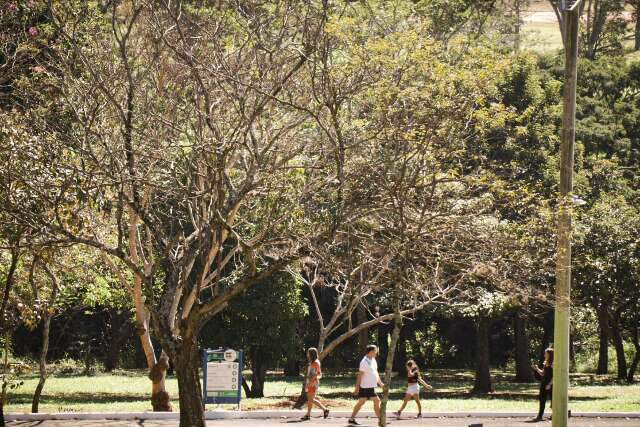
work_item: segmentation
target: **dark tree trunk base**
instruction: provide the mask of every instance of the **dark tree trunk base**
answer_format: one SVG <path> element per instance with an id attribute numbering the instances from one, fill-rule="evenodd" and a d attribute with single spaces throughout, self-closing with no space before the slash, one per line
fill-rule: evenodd
<path id="1" fill-rule="evenodd" d="M 515 352 L 515 369 L 516 373 L 515 378 L 515 382 L 526 383 L 530 383 L 534 381 L 533 372 L 530 366 L 529 353 L 529 340 L 528 340 L 526 319 L 522 317 L 521 313 L 516 313 L 514 320 Z"/>
<path id="2" fill-rule="evenodd" d="M 626 379 L 628 383 L 634 383 L 634 376 L 637 368 L 640 362 L 640 342 L 638 332 L 638 328 L 636 327 L 632 329 L 632 341 L 634 345 L 635 349 L 635 354 L 628 371 L 627 375 L 627 379 Z"/>
<path id="3" fill-rule="evenodd" d="M 153 394 L 151 399 L 152 407 L 154 412 L 172 412 L 173 410 L 172 406 L 170 402 L 170 395 L 166 391 L 162 391 Z"/>
<path id="4" fill-rule="evenodd" d="M 471 393 L 478 394 L 484 394 L 493 392 L 490 374 L 489 351 L 490 327 L 490 320 L 486 318 L 481 318 L 478 323 L 477 332 L 477 349 L 476 370 L 474 387 Z"/>
<path id="5" fill-rule="evenodd" d="M 600 375 L 608 374 L 608 353 L 609 331 L 609 316 L 605 309 L 597 309 L 599 329 L 599 344 L 598 363 L 596 373 Z"/>
<path id="6" fill-rule="evenodd" d="M 302 389 L 300 394 L 296 402 L 294 403 L 293 408 L 296 409 L 302 409 L 302 407 L 306 404 L 307 400 L 306 389 L 306 385 L 303 381 Z"/>
<path id="7" fill-rule="evenodd" d="M 264 397 L 264 385 L 266 378 L 266 366 L 265 361 L 262 357 L 262 352 L 256 348 L 251 353 L 252 376 L 251 377 L 251 388 L 248 397 L 255 398 L 260 398 Z"/>
<path id="8" fill-rule="evenodd" d="M 176 376 L 178 380 L 180 411 L 180 427 L 205 427 L 204 410 L 198 367 L 199 363 L 196 346 L 186 347 L 185 342 L 179 352 L 173 357 Z"/>
<path id="9" fill-rule="evenodd" d="M 44 380 L 46 379 L 41 377 L 38 383 L 33 395 L 31 412 L 34 413 L 38 413 L 39 411 L 39 403 L 42 391 L 46 380 Z"/>
<path id="10" fill-rule="evenodd" d="M 626 380 L 627 376 L 627 371 L 626 356 L 624 350 L 624 345 L 621 333 L 617 320 L 612 323 L 612 336 L 615 350 L 616 354 L 617 368 L 617 380 Z"/>
<path id="11" fill-rule="evenodd" d="M 287 360 L 286 364 L 284 367 L 284 375 L 287 377 L 297 377 L 299 376 L 301 371 L 300 368 L 300 364 L 297 360 L 293 359 L 289 360 Z"/>

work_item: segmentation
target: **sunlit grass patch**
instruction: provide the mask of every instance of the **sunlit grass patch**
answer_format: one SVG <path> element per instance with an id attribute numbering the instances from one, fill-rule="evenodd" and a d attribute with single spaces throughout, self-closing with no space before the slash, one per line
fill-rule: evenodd
<path id="1" fill-rule="evenodd" d="M 112 374 L 102 373 L 94 376 L 72 375 L 59 377 L 53 376 L 47 381 L 40 406 L 40 412 L 137 412 L 150 410 L 149 396 L 151 383 L 144 372 L 128 371 Z M 537 407 L 537 384 L 512 383 L 512 374 L 499 370 L 492 371 L 495 392 L 487 395 L 474 395 L 469 392 L 473 385 L 473 372 L 462 370 L 431 370 L 426 380 L 434 386 L 434 392 L 423 392 L 422 397 L 425 410 L 438 412 L 461 411 L 535 411 Z M 570 408 L 575 411 L 637 411 L 640 406 L 640 385 L 618 384 L 612 377 L 589 374 L 574 374 L 572 380 Z M 242 408 L 247 410 L 258 409 L 288 409 L 301 389 L 301 379 L 284 377 L 280 375 L 269 375 L 265 388 L 266 397 L 258 399 L 242 399 Z M 321 397 L 334 409 L 350 409 L 355 401 L 353 394 L 355 375 L 322 378 L 320 390 Z M 25 384 L 10 396 L 7 412 L 30 412 L 31 397 L 38 380 L 32 375 L 25 378 Z M 395 377 L 392 383 L 390 409 L 398 409 L 404 392 L 405 384 L 403 378 Z M 167 379 L 167 387 L 171 395 L 174 408 L 178 409 L 176 378 L 172 376 Z"/>

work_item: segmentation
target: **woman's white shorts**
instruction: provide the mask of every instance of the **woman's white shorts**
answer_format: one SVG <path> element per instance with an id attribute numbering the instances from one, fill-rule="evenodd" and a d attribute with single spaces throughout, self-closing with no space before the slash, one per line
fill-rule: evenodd
<path id="1" fill-rule="evenodd" d="M 420 390 L 419 384 L 417 383 L 412 383 L 408 385 L 406 392 L 406 394 L 411 394 L 409 395 L 415 394 L 419 394 Z"/>

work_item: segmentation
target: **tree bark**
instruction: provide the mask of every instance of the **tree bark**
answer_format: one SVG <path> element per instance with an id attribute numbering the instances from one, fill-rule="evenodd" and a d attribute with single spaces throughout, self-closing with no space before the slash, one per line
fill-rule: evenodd
<path id="1" fill-rule="evenodd" d="M 407 355 L 406 346 L 408 331 L 406 327 L 402 327 L 400 330 L 400 333 L 396 348 L 394 359 L 393 368 L 394 371 L 401 375 L 406 371 L 405 365 L 407 361 Z"/>
<path id="2" fill-rule="evenodd" d="M 175 355 L 172 354 L 178 383 L 180 411 L 180 427 L 205 427 L 203 400 L 198 368 L 200 361 L 198 354 L 195 338 L 191 337 L 185 336 L 182 343 L 178 348 Z"/>
<path id="3" fill-rule="evenodd" d="M 297 377 L 299 376 L 301 371 L 300 369 L 300 365 L 299 361 L 294 358 L 290 358 L 292 359 L 287 359 L 284 368 L 284 375 L 287 377 Z"/>
<path id="4" fill-rule="evenodd" d="M 569 368 L 569 372 L 575 372 L 576 368 L 576 355 L 574 341 L 574 335 L 570 333 L 569 344 L 569 359 L 570 363 Z"/>
<path id="5" fill-rule="evenodd" d="M 303 380 L 300 394 L 293 406 L 293 409 L 301 409 L 306 402 L 307 402 L 306 387 L 306 375 Z"/>
<path id="6" fill-rule="evenodd" d="M 638 4 L 635 8 L 635 25 L 634 40 L 635 38 L 634 49 L 636 51 L 640 50 L 640 17 L 637 15 L 640 15 L 640 2 L 638 2 Z"/>
<path id="7" fill-rule="evenodd" d="M 42 348 L 41 348 L 39 364 L 39 381 L 33 395 L 31 413 L 38 413 L 39 409 L 39 402 L 47 377 L 47 368 L 46 361 L 49 345 L 49 336 L 51 320 L 51 316 L 45 313 L 43 321 Z"/>
<path id="8" fill-rule="evenodd" d="M 619 323 L 616 318 L 616 321 L 611 322 L 611 333 L 614 346 L 616 354 L 617 366 L 617 380 L 626 380 L 627 376 L 627 369 L 626 358 L 624 350 L 624 344 L 620 327 L 619 328 Z"/>
<path id="9" fill-rule="evenodd" d="M 608 360 L 609 328 L 609 315 L 606 308 L 599 308 L 597 311 L 599 334 L 599 344 L 598 363 L 596 373 L 602 375 L 608 373 Z"/>
<path id="10" fill-rule="evenodd" d="M 549 346 L 551 342 L 553 336 L 554 326 L 554 314 L 552 310 L 545 313 L 543 323 L 543 334 L 541 342 L 541 347 L 539 353 L 539 361 L 541 365 L 544 361 L 544 355 L 545 351 Z"/>
<path id="11" fill-rule="evenodd" d="M 514 3 L 514 9 L 516 20 L 514 27 L 514 48 L 515 52 L 519 52 L 521 44 L 521 37 L 522 15 L 521 17 L 522 7 L 521 0 L 516 0 Z"/>
<path id="12" fill-rule="evenodd" d="M 264 386 L 266 375 L 266 367 L 264 359 L 261 356 L 261 352 L 257 349 L 253 349 L 251 352 L 251 363 L 252 371 L 251 382 L 250 397 L 255 398 L 259 398 L 264 397 Z"/>
<path id="13" fill-rule="evenodd" d="M 11 260 L 10 264 L 5 281 L 2 303 L 0 307 L 0 333 L 5 333 L 5 315 L 6 309 L 9 299 L 10 292 L 14 282 L 14 278 L 17 267 L 18 262 L 20 255 L 17 250 L 11 250 Z"/>
<path id="14" fill-rule="evenodd" d="M 154 412 L 172 412 L 172 406 L 170 402 L 170 396 L 166 390 L 166 376 L 169 365 L 169 359 L 166 353 L 163 351 L 158 360 L 153 366 L 150 371 L 150 375 L 149 376 L 152 382 L 152 407 Z"/>
<path id="15" fill-rule="evenodd" d="M 377 344 L 379 351 L 379 357 L 380 363 L 386 365 L 386 360 L 388 353 L 389 342 L 388 341 L 389 330 L 388 329 L 388 325 L 384 323 L 380 323 L 377 328 L 378 334 Z"/>
<path id="16" fill-rule="evenodd" d="M 490 319 L 483 317 L 478 320 L 477 333 L 476 366 L 475 381 L 473 393 L 485 394 L 492 391 L 492 387 L 490 375 L 489 350 L 490 326 Z"/>
<path id="17" fill-rule="evenodd" d="M 9 336 L 8 330 L 5 327 L 5 313 L 9 298 L 10 292 L 14 282 L 14 278 L 20 254 L 17 249 L 11 250 L 11 263 L 6 277 L 1 306 L 0 307 L 0 334 L 3 334 L 5 338 L 4 353 L 5 359 L 3 373 L 7 374 L 8 366 Z M 4 414 L 4 405 L 6 400 L 8 383 L 6 380 L 2 381 L 2 386 L 0 394 L 0 427 L 5 427 Z"/>
<path id="18" fill-rule="evenodd" d="M 140 338 L 150 372 L 150 378 L 152 382 L 152 394 L 151 399 L 154 412 L 173 411 L 170 402 L 170 398 L 165 385 L 166 372 L 169 366 L 167 353 L 162 352 L 160 360 L 156 360 L 155 353 L 149 331 L 149 315 L 144 304 L 143 289 L 144 278 L 138 274 L 134 274 L 133 279 L 133 286 L 131 289 L 135 310 L 136 322 L 136 330 Z M 137 244 L 139 236 L 138 231 L 139 217 L 131 206 L 129 212 L 131 217 L 129 224 L 129 254 L 133 262 L 138 263 L 140 259 Z"/>
<path id="19" fill-rule="evenodd" d="M 358 332 L 358 354 L 364 354 L 366 347 L 369 343 L 368 342 L 368 328 L 365 328 Z M 358 324 L 362 324 L 367 321 L 366 310 L 365 308 L 361 303 L 356 310 L 356 316 Z"/>
<path id="20" fill-rule="evenodd" d="M 529 351 L 529 342 L 526 327 L 526 320 L 520 313 L 516 312 L 514 319 L 515 356 L 515 369 L 516 373 L 515 378 L 515 382 L 529 383 L 534 381 L 533 372 L 530 366 Z"/>
<path id="21" fill-rule="evenodd" d="M 640 343 L 638 331 L 638 327 L 636 325 L 632 330 L 631 336 L 633 344 L 635 348 L 635 353 L 634 358 L 629 368 L 627 375 L 627 383 L 634 383 L 634 378 L 635 372 L 640 362 Z"/>
<path id="22" fill-rule="evenodd" d="M 128 317 L 127 313 L 120 313 L 120 310 L 111 309 L 109 310 L 111 327 L 111 336 L 109 342 L 109 347 L 105 355 L 104 362 L 106 372 L 111 372 L 119 366 L 120 355 L 123 345 L 131 336 L 134 330 L 133 326 Z"/>
<path id="23" fill-rule="evenodd" d="M 389 345 L 387 358 L 385 364 L 385 369 L 383 393 L 380 412 L 379 425 L 381 427 L 386 426 L 386 411 L 392 379 L 391 377 L 393 368 L 393 364 L 396 347 L 399 340 L 402 323 L 402 318 L 399 312 L 399 307 L 396 306 L 393 330 L 391 337 L 391 341 Z"/>
<path id="24" fill-rule="evenodd" d="M 251 392 L 250 388 L 245 378 L 243 376 L 241 383 L 243 389 L 245 393 L 245 396 L 248 397 L 250 396 Z"/>
<path id="25" fill-rule="evenodd" d="M 7 396 L 7 388 L 9 384 L 5 377 L 2 383 L 0 394 L 0 427 L 5 427 L 4 410 L 4 404 L 6 400 Z M 9 369 L 8 359 L 9 345 L 9 334 L 5 331 L 0 330 L 0 332 L 5 332 L 4 337 L 4 349 L 3 374 L 7 373 Z"/>

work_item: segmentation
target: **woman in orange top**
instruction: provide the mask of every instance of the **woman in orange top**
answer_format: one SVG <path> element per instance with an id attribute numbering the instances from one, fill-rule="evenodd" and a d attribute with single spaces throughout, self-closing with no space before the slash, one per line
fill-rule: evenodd
<path id="1" fill-rule="evenodd" d="M 312 408 L 314 404 L 323 410 L 323 415 L 326 419 L 330 411 L 317 397 L 317 393 L 320 379 L 322 375 L 320 362 L 318 358 L 318 352 L 316 348 L 309 348 L 307 351 L 307 357 L 309 364 L 307 371 L 306 382 L 307 404 L 307 413 L 301 420 L 305 421 L 310 419 Z"/>

